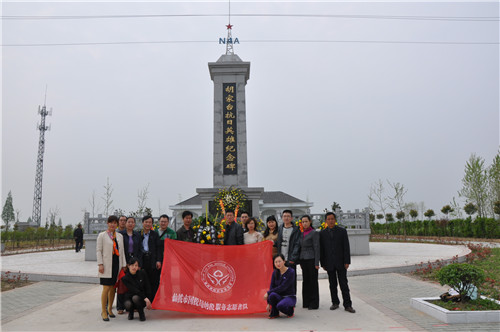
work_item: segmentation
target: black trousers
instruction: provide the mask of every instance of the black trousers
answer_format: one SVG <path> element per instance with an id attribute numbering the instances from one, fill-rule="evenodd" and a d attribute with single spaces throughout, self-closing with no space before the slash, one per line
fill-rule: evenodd
<path id="1" fill-rule="evenodd" d="M 125 294 L 117 294 L 117 300 L 116 309 L 119 310 L 125 310 L 124 302 Z"/>
<path id="2" fill-rule="evenodd" d="M 76 239 L 75 242 L 75 251 L 78 252 L 82 249 L 83 245 L 83 239 L 79 240 L 81 239 Z"/>
<path id="3" fill-rule="evenodd" d="M 152 297 L 151 301 L 153 301 L 157 290 L 158 288 L 158 279 L 157 275 L 156 262 L 152 262 L 151 256 L 149 255 L 144 255 L 143 258 L 143 266 L 142 268 L 146 273 L 148 277 L 151 287 L 152 295 Z"/>
<path id="4" fill-rule="evenodd" d="M 302 291 L 303 307 L 308 308 L 317 309 L 319 306 L 319 292 L 318 275 L 318 271 L 315 267 L 315 259 L 310 259 L 308 260 L 301 260 L 300 264 L 302 271 L 303 280 L 302 285 Z"/>
<path id="5" fill-rule="evenodd" d="M 328 270 L 329 285 L 332 303 L 333 304 L 339 305 L 340 302 L 337 291 L 337 277 L 338 279 L 338 283 L 340 286 L 341 291 L 343 300 L 343 304 L 344 308 L 351 307 L 352 305 L 348 284 L 347 277 L 347 270 L 344 268 L 340 268 L 334 267 L 333 270 Z"/>

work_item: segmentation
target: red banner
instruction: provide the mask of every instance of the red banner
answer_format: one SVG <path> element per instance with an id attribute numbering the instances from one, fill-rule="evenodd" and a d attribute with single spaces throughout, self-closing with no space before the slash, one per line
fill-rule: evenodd
<path id="1" fill-rule="evenodd" d="M 263 299 L 264 293 L 268 290 L 273 269 L 272 258 L 272 241 L 267 241 L 246 245 L 224 246 L 191 243 L 174 240 L 166 239 L 165 244 L 163 265 L 161 275 L 160 285 L 152 305 L 154 309 L 168 310 L 215 315 L 234 315 L 265 312 L 267 302 Z"/>

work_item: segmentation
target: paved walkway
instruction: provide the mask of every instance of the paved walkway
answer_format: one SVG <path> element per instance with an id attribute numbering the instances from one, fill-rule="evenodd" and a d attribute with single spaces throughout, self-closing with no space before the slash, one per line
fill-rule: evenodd
<path id="1" fill-rule="evenodd" d="M 461 324 L 447 325 L 410 307 L 410 297 L 437 296 L 447 288 L 436 284 L 420 281 L 407 276 L 393 273 L 349 276 L 353 306 L 357 311 L 354 315 L 341 310 L 329 311 L 330 299 L 327 280 L 320 280 L 320 309 L 315 311 L 304 310 L 299 295 L 295 317 L 290 319 L 282 318 L 268 321 L 265 314 L 219 317 L 157 310 L 147 311 L 147 322 L 128 321 L 125 314 L 104 323 L 100 318 L 100 298 L 101 286 L 87 283 L 71 283 L 44 281 L 25 287 L 1 293 L 2 320 L 1 325 L 3 331 L 126 331 L 130 330 L 173 331 L 339 331 L 351 330 L 368 331 L 499 331 L 499 324 Z M 371 243 L 372 255 L 353 257 L 352 270 L 364 274 L 391 268 L 396 270 L 423 261 L 448 258 L 468 252 L 461 246 L 453 246 L 385 243 Z M 96 262 L 83 262 L 84 254 L 66 251 L 60 252 L 31 254 L 2 257 L 2 270 L 29 272 L 40 276 L 47 272 L 77 276 L 86 273 L 95 278 Z M 66 264 L 57 261 L 63 257 L 72 257 Z M 57 270 L 49 269 L 46 265 L 57 266 Z M 359 268 L 361 263 L 365 264 L 366 269 Z M 301 294 L 301 282 L 297 293 Z"/>
<path id="2" fill-rule="evenodd" d="M 451 259 L 455 256 L 461 257 L 471 252 L 466 246 L 460 245 L 456 246 L 452 245 L 409 243 L 371 242 L 370 247 L 370 255 L 360 256 L 351 256 L 352 263 L 349 269 L 349 276 L 396 272 L 407 272 L 413 269 L 416 264 L 439 259 Z M 98 283 L 96 262 L 86 261 L 84 250 L 78 253 L 71 250 L 63 250 L 61 251 L 43 252 L 6 256 L 2 256 L 2 271 L 21 272 L 29 275 L 31 280 L 43 280 L 73 282 L 79 282 Z M 320 272 L 320 278 L 327 278 L 326 273 Z"/>

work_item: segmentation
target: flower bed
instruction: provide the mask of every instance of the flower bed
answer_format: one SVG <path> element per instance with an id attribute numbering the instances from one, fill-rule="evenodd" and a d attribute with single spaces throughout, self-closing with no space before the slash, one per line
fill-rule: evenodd
<path id="1" fill-rule="evenodd" d="M 429 301 L 433 301 L 440 300 L 439 296 L 430 298 L 413 298 L 409 301 L 412 307 L 429 315 L 443 322 L 450 324 L 475 323 L 500 323 L 500 310 L 470 311 L 451 311 L 434 304 Z M 499 301 L 492 300 L 499 304 Z M 485 297 L 481 296 L 482 298 L 486 299 Z"/>

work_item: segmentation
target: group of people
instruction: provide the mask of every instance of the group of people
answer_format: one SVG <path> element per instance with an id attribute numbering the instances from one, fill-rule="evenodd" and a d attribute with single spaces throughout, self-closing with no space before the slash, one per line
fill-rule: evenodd
<path id="1" fill-rule="evenodd" d="M 336 286 L 340 285 L 344 307 L 347 312 L 354 313 L 347 278 L 347 270 L 350 264 L 350 250 L 347 232 L 344 228 L 338 226 L 335 213 L 331 212 L 325 213 L 326 228 L 318 232 L 312 225 L 312 221 L 309 215 L 302 216 L 299 227 L 293 224 L 293 213 L 289 209 L 282 212 L 283 224 L 276 228 L 275 216 L 270 216 L 267 220 L 267 225 L 264 235 L 267 239 L 271 233 L 275 235 L 275 242 L 276 253 L 273 259 L 275 269 L 271 279 L 270 288 L 264 296 L 268 303 L 269 319 L 278 317 L 280 311 L 289 317 L 293 316 L 296 303 L 296 267 L 300 264 L 303 279 L 302 290 L 302 307 L 313 311 L 319 308 L 319 294 L 318 271 L 321 265 L 328 274 L 331 299 L 332 303 L 330 310 L 339 309 L 340 303 Z"/>
<path id="2" fill-rule="evenodd" d="M 150 309 L 159 285 L 160 276 L 163 259 L 164 238 L 176 239 L 177 233 L 168 228 L 169 218 L 166 214 L 159 217 L 159 228 L 154 232 L 153 227 L 153 216 L 146 216 L 142 217 L 142 230 L 135 232 L 136 221 L 134 217 L 118 216 L 109 216 L 107 223 L 108 227 L 106 231 L 102 232 L 98 235 L 96 249 L 98 267 L 99 271 L 100 283 L 103 287 L 101 298 L 101 316 L 104 321 L 116 317 L 112 311 L 115 294 L 115 288 L 120 270 L 127 271 L 120 281 L 126 287 L 126 292 L 118 294 L 116 307 L 119 314 L 123 314 L 127 311 L 129 320 L 134 319 L 134 311 L 138 312 L 140 321 L 146 320 L 144 308 Z"/>
<path id="3" fill-rule="evenodd" d="M 265 294 L 271 319 L 277 317 L 280 311 L 289 317 L 293 316 L 296 303 L 296 267 L 300 264 L 303 277 L 302 297 L 303 307 L 312 310 L 319 309 L 319 297 L 318 271 L 321 265 L 328 273 L 332 305 L 331 310 L 339 308 L 340 302 L 336 286 L 340 284 L 345 311 L 355 313 L 351 302 L 347 279 L 347 270 L 350 264 L 350 252 L 347 231 L 337 225 L 335 213 L 330 212 L 326 213 L 325 220 L 328 227 L 320 231 L 313 229 L 311 217 L 307 215 L 302 216 L 300 228 L 293 223 L 293 214 L 291 210 L 284 210 L 282 214 L 283 224 L 278 226 L 275 216 L 269 216 L 266 221 L 266 227 L 263 233 L 257 231 L 258 221 L 246 212 L 241 213 L 241 224 L 237 222 L 234 211 L 227 209 L 224 216 L 226 223 L 223 241 L 224 245 L 239 245 L 255 243 L 268 240 L 273 241 L 273 262 L 275 269 L 272 276 L 269 290 Z M 101 316 L 104 321 L 116 317 L 112 311 L 115 294 L 115 286 L 121 269 L 126 273 L 120 280 L 127 289 L 126 293 L 118 294 L 116 307 L 119 315 L 128 312 L 128 319 L 134 319 L 134 311 L 138 311 L 141 322 L 145 320 L 144 308 L 150 309 L 159 285 L 164 249 L 164 239 L 171 239 L 190 242 L 199 242 L 201 228 L 196 233 L 192 226 L 193 213 L 185 210 L 182 215 L 183 224 L 176 232 L 168 227 L 170 218 L 166 215 L 159 216 L 159 229 L 153 231 L 153 217 L 145 215 L 142 219 L 143 228 L 139 232 L 134 230 L 136 222 L 134 217 L 110 216 L 107 223 L 108 229 L 98 235 L 96 252 L 100 282 L 103 287 L 101 298 Z M 205 230 L 210 235 L 210 224 Z"/>

